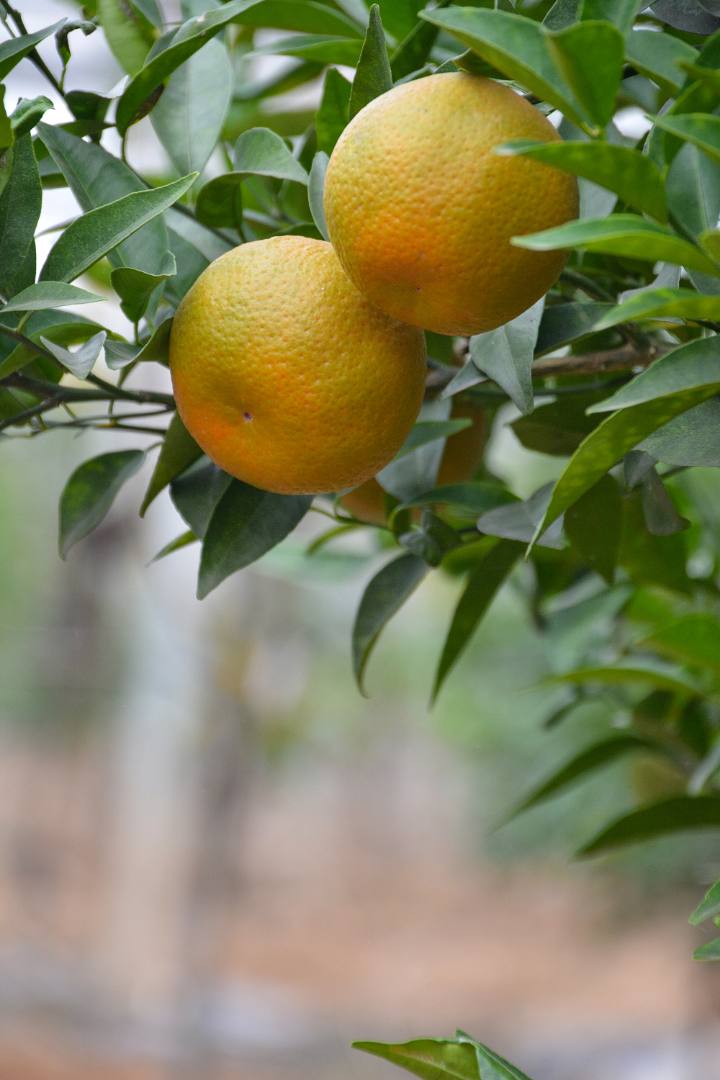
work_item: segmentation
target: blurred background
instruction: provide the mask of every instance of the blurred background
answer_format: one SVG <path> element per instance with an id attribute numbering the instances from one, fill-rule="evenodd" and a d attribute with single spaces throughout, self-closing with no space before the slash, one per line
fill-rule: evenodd
<path id="1" fill-rule="evenodd" d="M 3 600 L 0 630 L 0 1080 L 158 1080 L 168 1078 L 268 1080 L 379 1080 L 397 1071 L 348 1049 L 353 1038 L 394 1040 L 465 1029 L 511 1058 L 537 1080 L 712 1080 L 720 1077 L 720 971 L 693 963 L 687 916 L 720 863 L 720 848 L 701 841 L 662 843 L 591 865 L 568 859 L 579 844 L 632 801 L 639 774 L 627 764 L 502 828 L 503 818 L 522 794 L 607 724 L 604 704 L 589 702 L 551 733 L 541 727 L 556 692 L 540 685 L 545 674 L 572 665 L 577 631 L 556 637 L 553 656 L 528 619 L 513 582 L 503 591 L 432 714 L 428 709 L 430 676 L 458 590 L 458 581 L 433 575 L 388 629 L 370 665 L 368 701 L 357 695 L 350 670 L 350 628 L 362 588 L 379 564 L 375 539 L 354 536 L 310 560 L 304 552 L 324 520 L 311 521 L 255 568 L 236 576 L 200 605 L 194 598 L 197 550 L 191 547 L 148 567 L 156 551 L 185 528 L 167 498 L 158 499 L 142 524 L 136 516 L 147 474 L 128 485 L 105 524 L 61 563 L 56 552 L 57 499 L 72 468 L 97 452 L 128 445 L 128 436 L 53 432 L 40 439 L 3 439 L 0 467 L 0 584 Z M 99 31 L 86 39 L 75 33 L 67 87 L 110 93 L 122 76 Z M 492 465 L 523 497 L 557 472 L 557 461 L 529 454 L 504 430 L 491 445 Z M 147 120 L 131 130 L 128 159 L 146 174 L 170 169 Z M 58 0 L 18 3 L 30 31 L 79 10 Z M 52 91 L 27 61 L 10 74 L 7 102 Z M 59 188 L 46 194 L 44 229 L 74 214 L 73 196 Z M 317 88 L 274 101 L 277 110 L 302 110 Z M 142 376 L 162 387 L 166 372 L 148 364 Z M 114 310 L 110 325 L 127 330 L 122 314 Z M 40 49 L 53 66 L 52 39 Z M 59 104 L 50 122 L 67 120 Z"/>

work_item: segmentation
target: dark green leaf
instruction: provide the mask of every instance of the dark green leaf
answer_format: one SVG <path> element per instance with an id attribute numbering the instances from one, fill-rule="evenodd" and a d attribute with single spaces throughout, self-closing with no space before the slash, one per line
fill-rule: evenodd
<path id="1" fill-rule="evenodd" d="M 642 642 L 643 646 L 648 647 L 674 660 L 702 670 L 720 670 L 720 621 L 709 612 L 693 612 L 683 616 L 669 625 L 658 628 Z"/>
<path id="2" fill-rule="evenodd" d="M 56 34 L 56 47 L 64 69 L 66 68 L 71 56 L 71 51 L 69 43 L 69 34 L 77 30 L 81 30 L 84 36 L 88 36 L 96 31 L 97 26 L 94 22 L 84 19 L 77 19 L 66 22 Z"/>
<path id="3" fill-rule="evenodd" d="M 85 141 L 60 128 L 41 123 L 38 127 L 38 134 L 67 181 L 83 211 L 96 209 L 127 194 L 147 190 L 143 182 L 128 166 L 95 143 Z M 141 267 L 148 272 L 160 273 L 168 247 L 168 234 L 162 216 L 157 216 L 107 256 L 114 265 Z"/>
<path id="4" fill-rule="evenodd" d="M 395 82 L 402 80 L 421 69 L 430 58 L 439 33 L 439 28 L 426 22 L 419 22 L 398 45 L 390 59 L 391 72 Z"/>
<path id="5" fill-rule="evenodd" d="M 119 342 L 108 340 L 105 345 L 105 357 L 107 365 L 113 370 L 119 370 L 136 361 L 153 361 L 167 365 L 169 341 L 172 318 L 168 317 L 156 327 L 150 336 L 142 345 L 138 346 L 125 342 Z"/>
<path id="6" fill-rule="evenodd" d="M 693 957 L 696 961 L 716 961 L 720 960 L 720 938 L 717 938 L 700 946 L 694 950 Z"/>
<path id="7" fill-rule="evenodd" d="M 663 836 L 695 829 L 720 829 L 720 798 L 711 796 L 678 796 L 643 807 L 621 817 L 608 826 L 579 850 L 578 856 L 583 857 L 609 851 L 625 845 L 642 842 Z"/>
<path id="8" fill-rule="evenodd" d="M 416 422 L 396 456 L 396 460 L 409 454 L 421 447 L 440 439 L 448 437 L 471 426 L 471 421 L 466 418 L 443 421 L 422 421 Z"/>
<path id="9" fill-rule="evenodd" d="M 675 418 L 652 434 L 641 444 L 641 448 L 657 460 L 672 466 L 691 466 L 720 467 L 720 400 L 712 399 Z"/>
<path id="10" fill-rule="evenodd" d="M 594 330 L 598 321 L 613 305 L 600 302 L 579 302 L 575 302 L 546 305 L 540 325 L 536 346 L 536 354 L 541 355 L 585 336 Z"/>
<path id="11" fill-rule="evenodd" d="M 632 581 L 637 585 L 644 583 L 663 586 L 681 593 L 689 593 L 691 586 L 687 574 L 687 545 L 683 533 L 660 536 L 653 536 L 647 528 L 641 493 L 634 491 L 624 496 L 623 527 L 619 563 L 628 573 Z"/>
<path id="12" fill-rule="evenodd" d="M 149 506 L 158 494 L 200 457 L 202 452 L 185 427 L 179 415 L 175 413 L 170 421 L 152 477 L 140 508 L 140 517 L 144 515 Z"/>
<path id="13" fill-rule="evenodd" d="M 497 383 L 507 394 L 522 413 L 526 414 L 532 411 L 534 404 L 532 377 L 531 371 L 538 331 L 544 304 L 542 299 L 516 318 L 495 330 L 476 335 L 470 339 L 469 350 L 472 361 L 476 368 Z"/>
<path id="14" fill-rule="evenodd" d="M 677 93 L 684 81 L 684 72 L 680 65 L 693 62 L 697 55 L 697 50 L 679 38 L 666 33 L 657 33 L 647 29 L 635 29 L 630 32 L 626 48 L 626 59 L 642 74 L 652 79 L 665 91 L 670 94 Z"/>
<path id="15" fill-rule="evenodd" d="M 550 496 L 552 484 L 546 484 L 525 501 L 516 501 L 493 509 L 483 514 L 477 521 L 477 530 L 487 535 L 529 543 L 535 534 L 546 510 Z M 564 547 L 561 525 L 558 523 L 546 531 L 539 541 L 541 546 L 559 549 Z"/>
<path id="16" fill-rule="evenodd" d="M 12 151 L 12 167 L 9 177 L 0 197 L 0 249 L 2 256 L 0 263 L 0 294 L 11 296 L 30 284 L 34 277 L 34 255 L 33 260 L 33 272 L 29 282 L 23 271 L 23 264 L 33 250 L 33 237 L 40 214 L 42 198 L 42 191 L 30 134 L 17 139 Z"/>
<path id="17" fill-rule="evenodd" d="M 393 81 L 378 4 L 373 4 L 370 9 L 368 28 L 358 61 L 350 96 L 349 115 L 351 119 L 371 101 L 391 88 Z"/>
<path id="18" fill-rule="evenodd" d="M 580 11 L 583 0 L 555 0 L 545 17 L 542 24 L 549 30 L 560 30 L 571 25 L 579 19 L 580 15 Z"/>
<path id="19" fill-rule="evenodd" d="M 205 458 L 201 458 L 183 473 L 171 481 L 170 490 L 173 503 L 178 512 L 196 536 L 201 538 L 205 536 L 211 518 L 218 503 L 233 479 Z"/>
<path id="20" fill-rule="evenodd" d="M 40 336 L 40 342 L 64 367 L 79 379 L 85 379 L 90 373 L 101 352 L 107 335 L 105 331 L 101 331 L 89 339 L 74 352 L 54 343 L 46 337 Z"/>
<path id="21" fill-rule="evenodd" d="M 621 543 L 623 502 L 618 485 L 611 477 L 605 476 L 566 511 L 564 524 L 566 535 L 581 557 L 609 583 L 613 582 Z"/>
<path id="22" fill-rule="evenodd" d="M 97 12 L 99 20 L 111 51 L 124 71 L 131 75 L 135 74 L 141 67 L 154 41 L 153 23 L 147 17 L 140 5 L 132 0 L 97 0 Z"/>
<path id="23" fill-rule="evenodd" d="M 384 566 L 372 579 L 365 590 L 355 620 L 352 637 L 353 669 L 359 689 L 364 694 L 364 675 L 368 660 L 381 632 L 389 621 L 399 610 L 427 574 L 428 567 L 424 560 L 412 554 L 403 554 Z"/>
<path id="24" fill-rule="evenodd" d="M 624 37 L 618 29 L 607 22 L 592 20 L 578 23 L 559 31 L 549 33 L 547 37 L 550 53 L 571 89 L 587 115 L 600 128 L 604 128 L 612 118 L 624 62 Z M 588 64 L 588 57 L 592 57 L 592 63 Z"/>
<path id="25" fill-rule="evenodd" d="M 242 25 L 250 27 L 267 27 L 320 35 L 360 36 L 361 32 L 354 20 L 333 6 L 313 0 L 263 0 L 246 10 L 238 20 Z"/>
<path id="26" fill-rule="evenodd" d="M 596 684 L 614 686 L 638 685 L 647 686 L 669 691 L 687 697 L 696 697 L 704 692 L 692 683 L 682 671 L 659 662 L 645 661 L 641 663 L 618 662 L 608 666 L 589 666 L 549 677 L 545 682 L 549 685 L 556 684 L 571 684 L 575 685 Z"/>
<path id="27" fill-rule="evenodd" d="M 161 142 L 179 173 L 202 172 L 220 136 L 230 102 L 233 82 L 233 71 L 227 48 L 220 39 L 211 39 L 196 53 L 188 59 L 171 75 L 159 100 L 151 113 L 151 122 Z"/>
<path id="28" fill-rule="evenodd" d="M 95 529 L 104 519 L 121 487 L 142 465 L 145 455 L 141 450 L 128 450 L 103 454 L 84 463 L 72 473 L 63 491 L 60 501 L 60 554 L 64 559 L 72 546 Z"/>
<path id="29" fill-rule="evenodd" d="M 161 214 L 187 191 L 194 181 L 197 174 L 192 175 L 154 189 L 132 193 L 89 212 L 72 223 L 61 235 L 50 252 L 41 273 L 41 279 L 72 280 L 152 219 Z"/>
<path id="30" fill-rule="evenodd" d="M 66 20 L 62 19 L 38 31 L 6 40 L 0 43 L 0 79 L 4 79 L 11 70 L 41 42 L 61 28 Z"/>
<path id="31" fill-rule="evenodd" d="M 581 19 L 604 19 L 611 22 L 619 28 L 624 35 L 628 34 L 632 30 L 636 16 L 641 9 L 645 7 L 644 0 L 581 0 Z"/>
<path id="32" fill-rule="evenodd" d="M 187 530 L 171 541 L 162 547 L 150 561 L 149 565 L 156 563 L 169 555 L 190 545 L 199 541 L 199 539 L 191 530 Z"/>
<path id="33" fill-rule="evenodd" d="M 311 496 L 297 496 L 279 495 L 259 490 L 234 479 L 220 500 L 210 520 L 203 544 L 197 593 L 199 599 L 204 598 L 228 576 L 254 562 L 274 547 L 290 533 L 305 515 L 312 501 Z"/>
<path id="34" fill-rule="evenodd" d="M 675 319 L 720 321 L 720 296 L 701 295 L 687 288 L 659 288 L 643 290 L 639 292 L 606 311 L 595 325 L 595 330 L 604 329 L 621 323 L 660 318 L 665 319 Z"/>
<path id="35" fill-rule="evenodd" d="M 148 112 L 161 92 L 164 83 L 174 71 L 200 49 L 226 25 L 234 20 L 248 8 L 256 4 L 259 0 L 233 0 L 220 8 L 194 17 L 184 22 L 165 47 L 156 52 L 133 77 L 119 99 L 116 116 L 116 125 L 120 134 L 124 135 L 129 127 Z"/>
<path id="36" fill-rule="evenodd" d="M 641 492 L 642 503 L 645 522 L 649 532 L 654 536 L 670 536 L 689 527 L 689 522 L 684 518 L 680 516 L 671 498 L 656 471 L 653 467 L 648 473 L 642 485 Z"/>
<path id="37" fill-rule="evenodd" d="M 561 226 L 524 236 L 513 237 L 512 244 L 531 250 L 544 251 L 572 248 L 651 261 L 666 261 L 707 273 L 720 275 L 720 269 L 696 246 L 673 232 L 637 215 L 627 214 L 614 214 L 607 218 L 575 220 Z"/>
<path id="38" fill-rule="evenodd" d="M 358 61 L 362 45 L 361 41 L 354 38 L 312 35 L 293 35 L 262 47 L 255 47 L 253 55 L 282 55 L 293 56 L 325 64 L 338 64 L 354 67 Z"/>
<path id="39" fill-rule="evenodd" d="M 663 223 L 668 219 L 663 178 L 658 166 L 646 155 L 630 147 L 597 141 L 536 142 L 525 140 L 515 140 L 504 145 L 498 152 L 524 155 L 584 178 L 616 193 L 628 204 L 651 215 Z"/>
<path id="40" fill-rule="evenodd" d="M 318 149 L 330 155 L 338 139 L 348 122 L 351 85 L 340 72 L 330 67 L 325 76 L 322 97 L 315 118 L 315 124 Z"/>
<path id="41" fill-rule="evenodd" d="M 396 511 L 418 506 L 431 506 L 437 504 L 443 504 L 474 515 L 478 515 L 495 507 L 516 501 L 505 489 L 494 484 L 481 481 L 442 485 L 431 489 L 401 504 Z"/>
<path id="42" fill-rule="evenodd" d="M 452 7 L 446 10 L 424 10 L 420 16 L 450 33 L 503 73 L 537 95 L 540 99 L 556 106 L 571 120 L 582 125 L 586 119 L 551 55 L 547 32 L 537 23 L 520 15 L 496 10 L 482 10 L 474 8 Z"/>
<path id="43" fill-rule="evenodd" d="M 78 122 L 76 129 L 77 134 L 86 135 L 96 135 L 102 132 L 107 111 L 110 104 L 110 98 L 88 91 L 75 90 L 66 92 L 65 97 L 66 102 L 72 113 Z"/>
<path id="44" fill-rule="evenodd" d="M 465 649 L 499 589 L 509 574 L 522 552 L 522 545 L 512 541 L 502 541 L 494 546 L 469 574 L 465 588 L 454 613 L 435 676 L 432 694 L 432 702 L 436 700 L 443 683 Z"/>
<path id="45" fill-rule="evenodd" d="M 569 456 L 577 449 L 584 439 L 598 424 L 597 418 L 586 415 L 587 404 L 599 398 L 597 394 L 558 398 L 555 402 L 537 408 L 531 416 L 518 418 L 510 425 L 522 445 L 531 450 L 541 453 L 560 456 Z"/>
<path id="46" fill-rule="evenodd" d="M 116 267 L 111 272 L 111 282 L 120 299 L 123 312 L 131 322 L 137 323 L 144 313 L 156 289 L 176 273 L 177 268 L 175 259 L 171 252 L 167 252 L 164 261 L 164 272 L 156 274 L 130 267 Z"/>
<path id="47" fill-rule="evenodd" d="M 690 924 L 696 926 L 710 918 L 714 918 L 720 914 L 720 881 L 717 881 L 708 891 L 703 900 L 694 911 L 689 920 Z"/>
<path id="48" fill-rule="evenodd" d="M 659 745 L 647 739 L 630 734 L 620 734 L 606 739 L 579 752 L 523 799 L 510 815 L 510 819 L 558 794 L 596 770 L 612 763 L 629 753 L 640 751 L 657 750 Z"/>
<path id="49" fill-rule="evenodd" d="M 654 123 L 663 130 L 668 132 L 696 146 L 716 161 L 720 161 L 720 116 L 703 113 L 699 114 L 685 113 L 680 115 L 658 116 L 653 118 Z"/>
<path id="50" fill-rule="evenodd" d="M 53 102 L 47 97 L 42 95 L 31 99 L 21 98 L 13 111 L 11 119 L 12 130 L 16 139 L 32 130 L 39 122 L 46 111 L 53 108 Z"/>
<path id="51" fill-rule="evenodd" d="M 52 308 L 60 308 L 65 306 L 98 302 L 106 298 L 71 285 L 62 282 L 46 281 L 28 287 L 11 298 L 9 302 L 0 308 L 0 314 L 4 315 L 12 311 L 31 311 Z"/>
<path id="52" fill-rule="evenodd" d="M 323 239 L 328 240 L 328 233 L 324 209 L 323 198 L 325 177 L 329 161 L 328 155 L 321 150 L 315 154 L 310 172 L 308 187 L 308 200 L 314 222 Z"/>

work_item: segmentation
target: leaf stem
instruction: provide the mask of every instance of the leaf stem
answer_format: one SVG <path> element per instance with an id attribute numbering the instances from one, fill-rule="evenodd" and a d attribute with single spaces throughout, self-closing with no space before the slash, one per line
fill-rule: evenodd
<path id="1" fill-rule="evenodd" d="M 31 61 L 45 76 L 57 92 L 64 98 L 64 92 L 60 83 L 42 58 L 35 47 L 28 53 L 28 57 Z M 27 35 L 28 31 L 21 14 L 7 2 L 9 0 L 0 0 L 0 4 L 7 14 L 13 21 L 19 32 L 23 35 Z"/>

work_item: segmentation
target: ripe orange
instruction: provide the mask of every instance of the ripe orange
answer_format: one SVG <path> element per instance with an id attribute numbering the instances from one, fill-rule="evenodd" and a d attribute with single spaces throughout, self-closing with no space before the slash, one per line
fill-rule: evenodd
<path id="1" fill-rule="evenodd" d="M 436 482 L 437 486 L 458 483 L 471 479 L 482 462 L 486 440 L 485 412 L 482 407 L 455 399 L 451 412 L 452 419 L 468 418 L 472 421 L 471 425 L 447 439 L 439 468 Z M 359 520 L 375 524 L 382 524 L 385 520 L 385 492 L 376 479 L 372 478 L 342 497 L 341 504 Z"/>
<path id="2" fill-rule="evenodd" d="M 325 183 L 324 204 L 330 238 L 348 275 L 368 299 L 394 318 L 444 334 L 472 334 L 492 329 L 512 319 L 540 298 L 557 278 L 566 258 L 563 252 L 534 252 L 511 246 L 510 238 L 561 224 L 576 216 L 578 207 L 577 182 L 571 175 L 524 157 L 495 155 L 494 148 L 510 139 L 556 140 L 556 130 L 538 110 L 504 84 L 463 73 L 433 75 L 397 86 L 362 109 L 343 132 L 331 156 Z"/>
<path id="3" fill-rule="evenodd" d="M 425 349 L 422 331 L 399 323 L 372 306 L 348 281 L 329 243 L 288 235 L 245 244 L 220 257 L 205 270 L 182 301 L 172 325 L 170 363 L 178 409 L 187 428 L 207 455 L 228 473 L 259 488 L 280 493 L 314 493 L 340 490 L 362 483 L 389 462 L 404 441 L 419 411 L 424 392 Z"/>

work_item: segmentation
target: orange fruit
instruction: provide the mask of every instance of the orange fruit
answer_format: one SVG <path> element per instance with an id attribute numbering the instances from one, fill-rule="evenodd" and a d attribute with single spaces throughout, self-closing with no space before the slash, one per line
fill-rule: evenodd
<path id="1" fill-rule="evenodd" d="M 347 279 L 329 243 L 296 236 L 283 236 L 244 244 L 221 256 L 202 273 L 183 300 L 174 319 L 170 343 L 170 365 L 178 411 L 187 428 L 207 455 L 226 472 L 258 488 L 281 493 L 315 493 L 341 490 L 362 483 L 390 461 L 404 441 L 416 417 L 423 398 L 426 366 L 423 332 L 397 322 L 371 305 Z"/>
<path id="2" fill-rule="evenodd" d="M 556 280 L 567 256 L 562 252 L 534 252 L 511 246 L 511 238 L 562 224 L 578 214 L 577 179 L 564 172 L 520 156 L 499 156 L 493 149 L 509 139 L 557 140 L 556 130 L 538 110 L 504 84 L 464 73 L 433 75 L 394 87 L 361 110 L 343 132 L 331 156 L 325 182 L 324 205 L 330 239 L 347 274 L 368 299 L 396 319 L 447 335 L 468 335 L 493 329 L 520 314 L 542 296 Z"/>
<path id="3" fill-rule="evenodd" d="M 451 412 L 452 419 L 468 418 L 472 421 L 471 425 L 447 439 L 441 460 L 436 481 L 437 486 L 464 482 L 472 478 L 482 462 L 486 440 L 486 425 L 484 408 L 471 403 L 455 400 Z M 373 478 L 341 497 L 341 505 L 361 521 L 382 525 L 386 518 L 386 500 L 384 488 Z"/>

